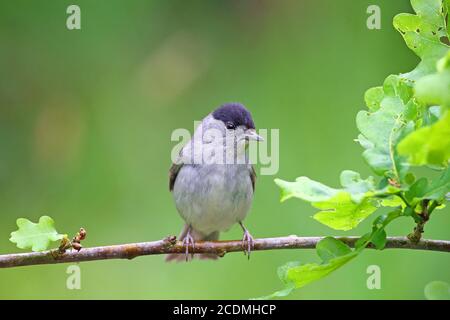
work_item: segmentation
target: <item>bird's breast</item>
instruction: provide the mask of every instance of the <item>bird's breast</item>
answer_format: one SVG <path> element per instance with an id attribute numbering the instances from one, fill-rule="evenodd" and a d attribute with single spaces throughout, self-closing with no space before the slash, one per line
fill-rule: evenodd
<path id="1" fill-rule="evenodd" d="M 173 194 L 177 208 L 180 214 L 185 220 L 189 224 L 195 229 L 206 234 L 216 231 L 224 231 L 229 229 L 233 224 L 243 220 L 247 214 L 250 208 L 253 196 L 253 191 L 250 176 L 249 166 L 244 164 L 225 165 L 215 164 L 210 165 L 185 165 L 181 168 L 174 185 Z"/>

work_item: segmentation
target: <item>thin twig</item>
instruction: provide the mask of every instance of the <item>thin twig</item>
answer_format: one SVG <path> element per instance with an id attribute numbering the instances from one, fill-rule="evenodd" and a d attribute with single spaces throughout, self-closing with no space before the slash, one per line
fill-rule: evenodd
<path id="1" fill-rule="evenodd" d="M 412 233 L 411 233 L 406 237 L 413 242 L 418 242 L 421 238 L 424 231 L 425 224 L 429 221 L 431 213 L 433 212 L 435 208 L 439 205 L 436 201 L 432 201 L 430 205 L 430 200 L 426 199 L 422 200 L 422 211 L 418 216 L 419 221 L 417 223 Z"/>
<path id="2" fill-rule="evenodd" d="M 112 259 L 132 259 L 139 256 L 150 255 L 157 255 L 175 253 L 183 254 L 185 249 L 181 242 L 176 240 L 176 236 L 171 236 L 162 240 L 149 242 L 135 243 L 87 248 L 83 248 L 80 252 L 70 251 L 62 254 L 54 250 L 48 251 L 0 255 L 0 268 L 6 268 L 44 264 L 68 263 Z M 312 249 L 324 237 L 300 237 L 293 235 L 292 236 L 273 238 L 263 238 L 254 240 L 254 251 L 264 250 L 285 249 Z M 440 240 L 421 240 L 417 243 L 413 243 L 407 237 L 389 237 L 386 244 L 386 248 L 426 250 L 446 252 L 450 252 L 450 241 Z M 232 240 L 234 241 L 202 241 L 196 242 L 195 249 L 195 253 L 210 253 L 222 256 L 229 252 L 242 252 L 242 241 Z M 354 246 L 359 237 L 335 237 L 350 246 Z"/>

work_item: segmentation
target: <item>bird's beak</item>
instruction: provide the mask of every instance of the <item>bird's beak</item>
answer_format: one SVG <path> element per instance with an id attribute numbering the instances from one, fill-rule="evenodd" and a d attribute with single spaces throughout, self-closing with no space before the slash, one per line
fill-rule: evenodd
<path id="1" fill-rule="evenodd" d="M 264 141 L 264 140 L 261 136 L 256 133 L 255 129 L 249 129 L 244 132 L 246 140 L 254 140 L 259 142 L 260 141 Z"/>

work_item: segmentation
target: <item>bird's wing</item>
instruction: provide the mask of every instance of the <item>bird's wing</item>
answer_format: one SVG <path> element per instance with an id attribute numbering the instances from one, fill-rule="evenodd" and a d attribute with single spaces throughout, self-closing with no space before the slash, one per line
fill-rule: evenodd
<path id="1" fill-rule="evenodd" d="M 181 149 L 178 154 L 176 159 L 174 159 L 172 164 L 169 170 L 169 190 L 172 191 L 178 174 L 184 163 L 191 163 L 192 158 L 191 154 L 192 154 L 191 150 L 192 146 L 192 140 L 189 140 Z"/>
<path id="2" fill-rule="evenodd" d="M 169 171 L 169 190 L 172 191 L 177 177 L 179 171 L 183 165 L 182 163 L 179 164 L 173 163 L 170 168 Z"/>
<path id="3" fill-rule="evenodd" d="M 253 191 L 255 190 L 255 184 L 257 176 L 256 177 L 256 172 L 253 165 L 250 165 L 249 171 L 250 175 L 250 178 L 252 183 Z"/>

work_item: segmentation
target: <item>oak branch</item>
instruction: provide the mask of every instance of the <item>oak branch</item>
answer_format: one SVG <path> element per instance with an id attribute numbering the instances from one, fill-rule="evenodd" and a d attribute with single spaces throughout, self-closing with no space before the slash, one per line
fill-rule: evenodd
<path id="1" fill-rule="evenodd" d="M 161 255 L 175 253 L 184 254 L 185 248 L 181 242 L 177 240 L 175 236 L 169 236 L 164 239 L 156 241 L 115 245 L 85 248 L 78 252 L 74 250 L 60 253 L 56 250 L 52 250 L 43 252 L 34 252 L 0 255 L 0 268 L 6 268 L 46 264 L 67 263 L 73 263 L 89 261 L 112 259 L 132 259 L 139 256 L 152 255 Z M 284 249 L 312 249 L 324 237 L 300 237 L 292 235 L 287 237 L 267 238 L 254 239 L 254 247 L 252 251 Z M 450 241 L 440 240 L 428 240 L 424 239 L 414 243 L 405 237 L 388 237 L 386 245 L 386 248 L 425 250 L 445 252 L 450 252 Z M 194 253 L 212 253 L 223 257 L 226 253 L 233 252 L 242 252 L 242 242 L 238 240 L 230 241 L 200 241 L 195 243 L 195 248 Z M 350 246 L 354 246 L 359 237 L 335 237 Z"/>

